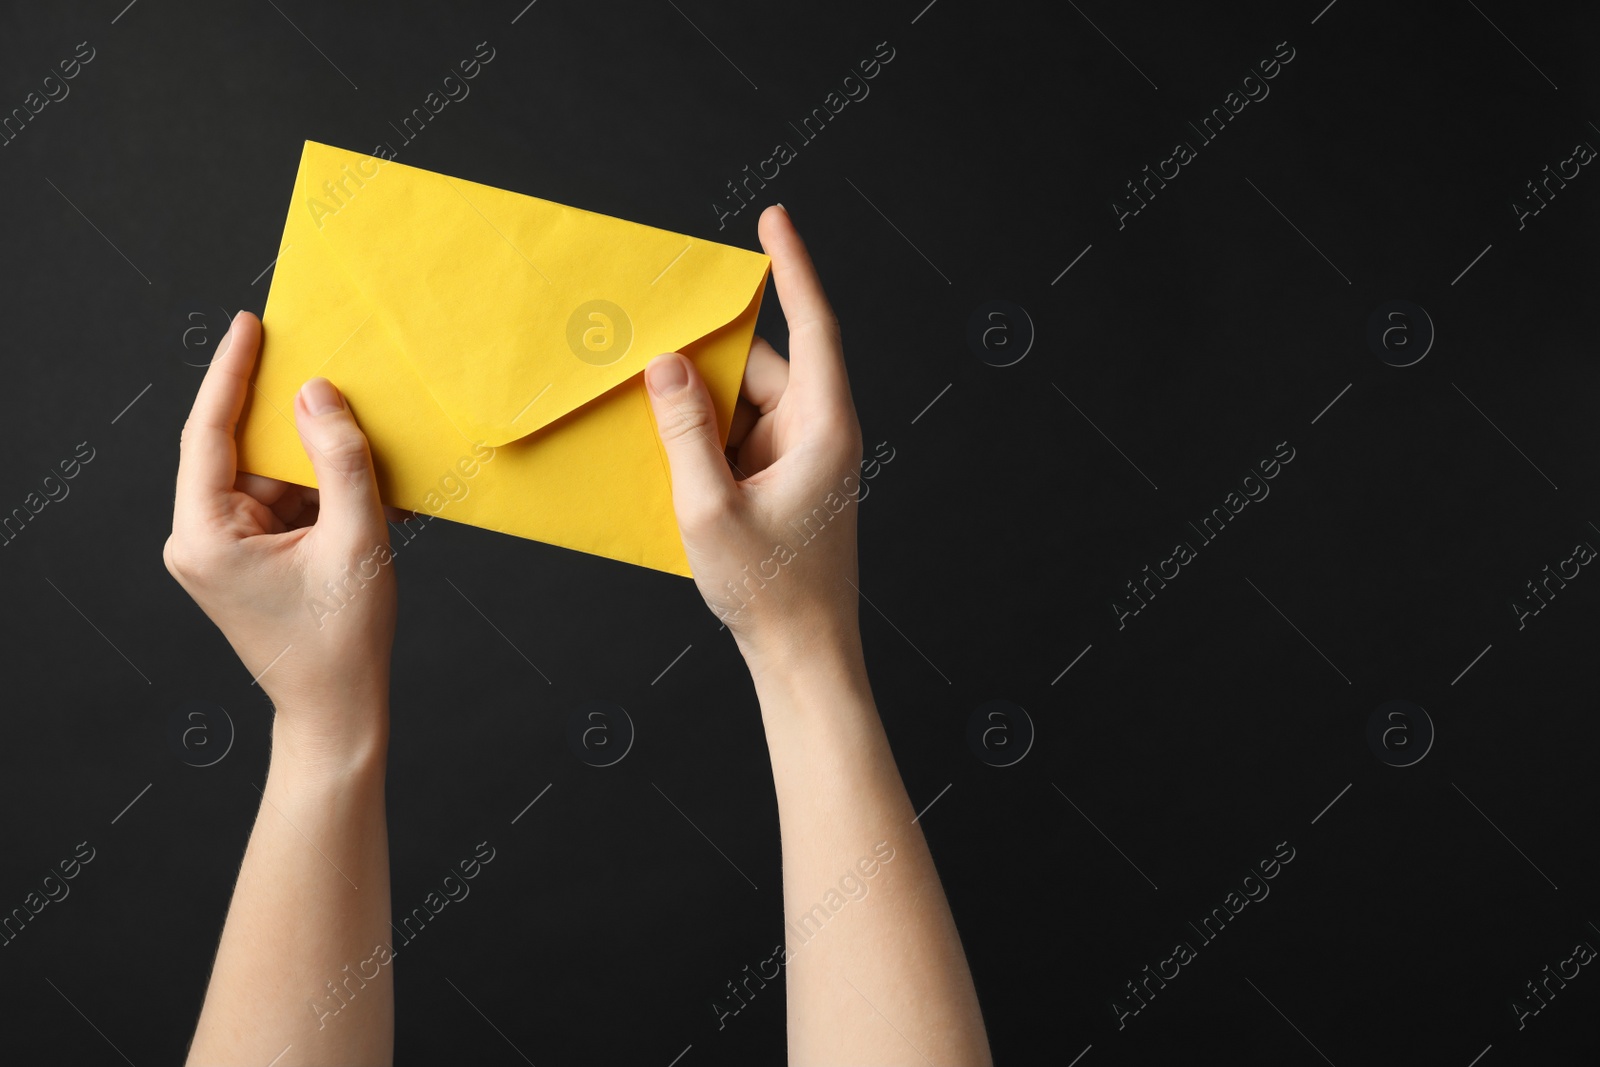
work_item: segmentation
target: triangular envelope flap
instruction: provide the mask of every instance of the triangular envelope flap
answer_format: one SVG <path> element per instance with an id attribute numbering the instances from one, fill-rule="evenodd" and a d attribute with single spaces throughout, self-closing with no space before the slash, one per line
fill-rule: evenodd
<path id="1" fill-rule="evenodd" d="M 766 276 L 768 258 L 756 253 L 308 141 L 298 179 L 297 207 L 312 214 L 329 251 L 367 297 L 441 407 L 463 433 L 497 446 L 532 433 L 638 374 L 654 355 L 680 348 L 737 318 L 749 305 Z"/>

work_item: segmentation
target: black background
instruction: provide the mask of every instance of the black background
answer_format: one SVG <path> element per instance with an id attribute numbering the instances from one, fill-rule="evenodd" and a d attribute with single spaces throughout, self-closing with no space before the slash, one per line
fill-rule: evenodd
<path id="1" fill-rule="evenodd" d="M 262 309 L 303 139 L 367 152 L 484 40 L 496 58 L 398 157 L 402 162 L 752 249 L 758 208 L 781 199 L 807 239 L 840 317 L 867 444 L 895 449 L 861 506 L 863 625 L 876 696 L 952 902 L 999 1062 L 1349 1064 L 1594 1063 L 1600 976 L 1589 966 L 1520 1031 L 1511 1000 L 1582 940 L 1597 945 L 1594 621 L 1600 582 L 1587 568 L 1520 631 L 1510 601 L 1598 529 L 1592 165 L 1520 229 L 1510 203 L 1581 140 L 1600 146 L 1589 5 L 1474 3 L 973 4 L 572 3 L 103 3 L 8 5 L 0 19 L 0 107 L 9 112 L 85 39 L 96 57 L 0 156 L 5 211 L 0 509 L 9 512 L 82 440 L 96 451 L 71 488 L 0 551 L 5 677 L 0 908 L 9 911 L 83 839 L 97 857 L 0 955 L 7 1062 L 174 1063 L 186 1050 L 265 770 L 270 709 L 221 636 L 163 569 L 179 431 L 226 309 Z M 389 784 L 395 912 L 408 911 L 483 839 L 497 859 L 397 960 L 398 1063 L 771 1063 L 784 1055 L 783 992 L 775 983 L 718 1030 L 711 1000 L 782 937 L 778 825 L 760 721 L 743 661 L 684 579 L 440 521 L 403 549 Z M 1296 451 L 1270 489 L 1120 631 L 1110 602 L 1282 441 Z M 1111 1002 L 1282 841 L 1296 858 L 1120 1032 Z M 1296 58 L 1120 231 L 1111 202 L 1283 40 Z M 724 230 L 712 204 L 884 40 L 895 58 Z M 617 766 L 587 767 L 564 743 L 567 712 L 597 698 L 627 708 L 638 738 Z M 1016 766 L 988 767 L 964 741 L 972 709 L 995 697 L 1026 707 L 1038 739 Z M 1391 698 L 1424 706 L 1438 733 L 1421 763 L 1388 767 L 1366 743 L 1368 716 Z M 1438 338 L 1420 364 L 1390 367 L 1365 341 L 1369 314 L 1396 298 L 1425 307 Z M 970 316 L 997 298 L 1024 307 L 1038 335 L 1020 363 L 988 366 L 966 344 Z M 197 769 L 170 740 L 189 700 L 223 706 L 238 732 L 226 759 Z M 770 289 L 759 332 L 787 348 Z"/>

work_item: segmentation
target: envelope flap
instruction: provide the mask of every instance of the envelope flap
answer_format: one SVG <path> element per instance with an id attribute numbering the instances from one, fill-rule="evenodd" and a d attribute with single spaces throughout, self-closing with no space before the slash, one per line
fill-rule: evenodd
<path id="1" fill-rule="evenodd" d="M 765 282 L 768 256 L 308 141 L 297 180 L 295 208 L 309 213 L 325 246 L 360 290 L 456 427 L 473 439 L 498 446 L 534 432 L 633 377 L 658 353 L 678 350 L 740 316 Z"/>

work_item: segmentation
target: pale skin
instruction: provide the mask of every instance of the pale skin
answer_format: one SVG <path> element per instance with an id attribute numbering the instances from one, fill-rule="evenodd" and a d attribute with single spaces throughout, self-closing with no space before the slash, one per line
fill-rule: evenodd
<path id="1" fill-rule="evenodd" d="M 957 929 L 871 696 L 859 633 L 855 506 L 847 506 L 743 603 L 727 593 L 792 536 L 785 525 L 857 485 L 863 448 L 836 320 L 807 251 L 784 209 L 764 211 L 757 227 L 789 329 L 789 360 L 756 338 L 726 448 L 719 446 L 710 398 L 690 359 L 668 353 L 650 362 L 645 379 L 670 465 L 679 527 L 698 589 L 733 634 L 753 676 L 770 752 L 779 811 L 789 958 L 785 963 L 790 1064 L 992 1064 L 983 1022 Z M 389 937 L 389 884 L 383 784 L 395 594 L 388 565 L 319 628 L 305 602 L 388 545 L 367 442 L 334 388 L 318 378 L 302 389 L 293 413 L 319 481 L 320 493 L 237 472 L 233 435 L 259 342 L 260 322 L 242 312 L 207 374 L 184 432 L 168 567 L 224 633 L 276 706 L 270 769 L 190 1053 L 189 1063 L 347 1064 L 393 1061 L 392 965 L 369 961 Z M 820 927 L 800 921 L 848 874 L 868 888 Z M 858 862 L 890 850 L 893 858 L 864 878 Z M 336 1000 L 326 982 L 353 991 Z M 306 1003 L 321 995 L 322 1015 Z"/>

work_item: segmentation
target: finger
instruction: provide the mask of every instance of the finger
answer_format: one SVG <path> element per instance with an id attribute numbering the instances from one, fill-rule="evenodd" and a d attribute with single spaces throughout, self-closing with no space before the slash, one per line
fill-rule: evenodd
<path id="1" fill-rule="evenodd" d="M 319 511 L 316 528 L 326 531 L 338 543 L 350 548 L 366 548 L 379 543 L 387 543 L 387 532 L 367 440 L 340 392 L 326 379 L 314 378 L 303 385 L 294 402 L 296 424 L 317 480 Z"/>
<path id="2" fill-rule="evenodd" d="M 791 376 L 795 384 L 807 392 L 815 392 L 836 403 L 849 403 L 849 388 L 843 360 L 838 320 L 825 294 L 808 251 L 785 209 L 775 204 L 762 213 L 757 228 L 763 247 L 772 260 L 772 276 L 790 333 Z"/>
<path id="3" fill-rule="evenodd" d="M 417 516 L 414 511 L 397 508 L 385 505 L 383 509 L 385 520 L 396 523 L 402 523 L 414 520 Z"/>
<path id="4" fill-rule="evenodd" d="M 319 508 L 317 504 L 310 503 L 291 519 L 282 521 L 286 530 L 290 531 L 316 527 L 319 516 Z"/>
<path id="5" fill-rule="evenodd" d="M 657 428 L 668 457 L 674 505 L 682 528 L 687 517 L 714 513 L 731 502 L 734 486 L 723 449 L 717 435 L 717 423 L 710 395 L 691 361 L 676 352 L 657 356 L 646 368 L 645 377 Z"/>
<path id="6" fill-rule="evenodd" d="M 739 396 L 738 395 L 725 449 L 731 454 L 738 450 L 760 418 L 775 409 L 787 386 L 789 371 L 789 363 L 758 335 L 752 343 Z"/>
<path id="7" fill-rule="evenodd" d="M 234 319 L 204 377 L 182 432 L 176 494 L 179 510 L 232 490 L 237 469 L 234 433 L 249 385 L 259 340 L 260 322 L 252 313 L 241 311 Z"/>
<path id="8" fill-rule="evenodd" d="M 316 490 L 275 479 L 249 473 L 240 472 L 235 479 L 234 489 L 263 505 L 283 524 L 292 525 L 309 507 L 314 509 L 317 497 Z"/>
<path id="9" fill-rule="evenodd" d="M 788 385 L 790 370 L 789 362 L 776 352 L 768 342 L 758 336 L 753 341 L 747 362 L 740 396 L 748 401 L 763 415 L 773 411 Z"/>
<path id="10" fill-rule="evenodd" d="M 724 451 L 732 461 L 736 461 L 736 453 L 751 431 L 758 423 L 761 417 L 759 409 L 742 395 L 737 398 Z"/>
<path id="11" fill-rule="evenodd" d="M 300 487 L 249 473 L 239 473 L 234 484 L 235 495 L 248 498 L 237 505 L 258 524 L 259 528 L 268 533 L 281 533 L 288 529 L 294 512 L 301 507 L 297 495 L 289 491 Z"/>
<path id="12" fill-rule="evenodd" d="M 304 488 L 281 480 L 241 471 L 236 476 L 233 487 L 237 491 L 247 495 L 270 507 L 287 497 L 294 497 L 294 491 Z"/>
<path id="13" fill-rule="evenodd" d="M 776 461 L 775 434 L 775 419 L 763 417 L 757 420 L 739 442 L 736 449 L 730 449 L 730 461 L 741 482 L 765 470 Z"/>

